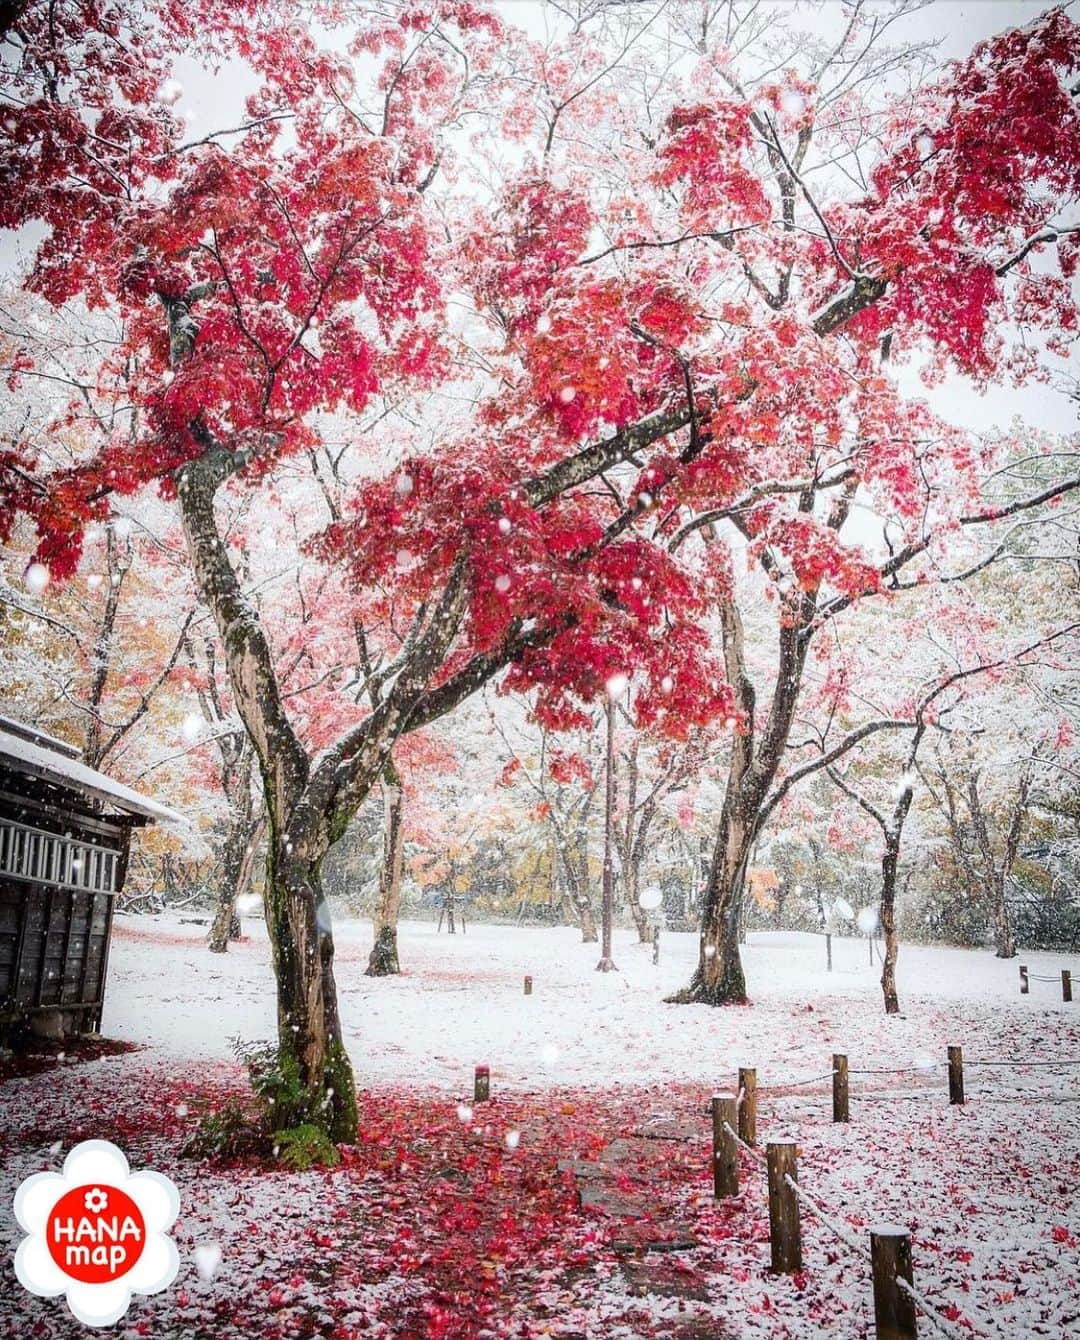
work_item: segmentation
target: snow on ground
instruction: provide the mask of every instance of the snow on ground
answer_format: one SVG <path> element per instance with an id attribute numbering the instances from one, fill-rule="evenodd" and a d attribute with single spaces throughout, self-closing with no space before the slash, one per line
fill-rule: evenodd
<path id="1" fill-rule="evenodd" d="M 616 974 L 597 974 L 598 946 L 581 944 L 578 931 L 470 924 L 465 934 L 438 933 L 433 922 L 406 922 L 400 930 L 401 978 L 373 979 L 364 976 L 372 930 L 367 922 L 343 921 L 335 927 L 336 970 L 345 1038 L 361 1083 L 411 1082 L 456 1091 L 468 1085 L 477 1062 L 491 1066 L 493 1082 L 528 1088 L 562 1085 L 646 1084 L 673 1080 L 719 1083 L 741 1065 L 757 1065 L 761 1083 L 788 1081 L 827 1070 L 833 1052 L 848 1052 L 850 1065 L 908 1065 L 943 1059 L 947 1045 L 994 1041 L 999 1007 L 1026 1021 L 1080 1011 L 1061 1002 L 1059 984 L 1033 981 L 1030 996 L 1019 996 L 1018 960 L 1002 961 L 983 951 L 904 945 L 897 969 L 903 1015 L 889 1019 L 882 1013 L 877 959 L 871 969 L 866 940 L 833 939 L 834 972 L 826 972 L 823 937 L 783 932 L 751 933 L 744 957 L 752 1009 L 668 1008 L 662 999 L 688 982 L 697 954 L 696 934 L 664 934 L 659 967 L 631 931 L 615 931 Z M 202 927 L 144 916 L 117 920 L 102 1032 L 187 1058 L 230 1058 L 230 1036 L 250 1041 L 274 1036 L 274 998 L 267 936 L 260 920 L 245 920 L 246 941 L 219 957 L 206 954 Z M 1031 972 L 1048 976 L 1071 964 L 1067 955 L 1025 954 Z M 525 973 L 535 980 L 531 997 L 522 992 Z"/>
<path id="2" fill-rule="evenodd" d="M 864 1243 L 869 1223 L 898 1221 L 911 1231 L 917 1283 L 951 1334 L 1016 1338 L 1080 1335 L 1080 1069 L 974 1063 L 1080 1059 L 1080 1004 L 1062 1004 L 1058 982 L 1033 982 L 1030 997 L 1018 995 L 1018 965 L 983 952 L 904 946 L 898 978 L 904 1015 L 886 1019 L 865 941 L 834 941 L 834 973 L 826 974 L 820 937 L 752 934 L 746 956 L 751 1008 L 666 1007 L 661 998 L 689 978 L 696 937 L 665 935 L 659 969 L 626 931 L 615 936 L 616 975 L 596 974 L 597 946 L 581 946 L 577 932 L 474 925 L 452 937 L 423 922 L 403 926 L 401 979 L 364 978 L 370 926 L 350 921 L 337 926 L 337 965 L 347 1043 L 362 1087 L 361 1144 L 342 1169 L 305 1174 L 194 1163 L 176 1156 L 199 1102 L 238 1082 L 227 1039 L 272 1036 L 273 996 L 264 928 L 251 921 L 248 940 L 221 957 L 206 952 L 200 928 L 162 917 L 117 922 L 103 1032 L 146 1048 L 0 1085 L 4 1198 L 27 1173 L 58 1164 L 74 1140 L 103 1135 L 179 1182 L 181 1277 L 165 1295 L 136 1302 L 116 1333 L 176 1337 L 392 1337 L 475 1340 L 546 1335 L 564 1340 L 851 1338 L 874 1334 L 867 1264 L 808 1212 L 803 1215 L 804 1273 L 792 1278 L 770 1276 L 764 1171 L 745 1154 L 741 1197 L 717 1205 L 711 1197 L 707 1095 L 731 1090 L 737 1065 L 758 1067 L 760 1143 L 787 1133 L 798 1141 L 800 1181 L 849 1237 Z M 619 1169 L 620 1184 L 644 1190 L 653 1227 L 672 1227 L 698 1245 L 645 1257 L 645 1291 L 619 1246 L 628 1224 L 578 1208 L 558 1159 L 599 1159 L 624 1136 L 670 1129 L 677 1138 L 629 1141 L 636 1164 Z M 9 1213 L 0 1232 L 0 1334 L 57 1339 L 87 1335 L 58 1304 L 19 1291 L 9 1266 L 18 1231 Z M 832 1051 L 847 1052 L 852 1070 L 852 1124 L 833 1126 L 827 1072 Z M 457 1111 L 479 1062 L 491 1066 L 494 1101 L 462 1122 Z M 963 1045 L 969 1102 L 950 1108 L 945 1090 L 945 1047 Z M 1056 977 L 1068 957 L 1023 954 L 1033 973 Z M 534 976 L 534 995 L 523 996 L 524 973 Z"/>

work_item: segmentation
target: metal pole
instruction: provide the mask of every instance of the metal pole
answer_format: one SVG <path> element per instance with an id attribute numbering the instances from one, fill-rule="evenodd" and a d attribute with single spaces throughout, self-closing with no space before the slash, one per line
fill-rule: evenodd
<path id="1" fill-rule="evenodd" d="M 614 746 L 615 726 L 615 701 L 609 692 L 607 701 L 606 775 L 605 815 L 602 893 L 602 954 L 596 970 L 606 972 L 615 970 L 612 954 L 613 905 L 614 895 L 613 831 L 615 800 Z"/>

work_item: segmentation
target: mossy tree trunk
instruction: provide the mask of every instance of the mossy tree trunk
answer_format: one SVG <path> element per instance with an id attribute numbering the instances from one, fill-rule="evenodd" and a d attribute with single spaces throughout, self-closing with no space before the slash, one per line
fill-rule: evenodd
<path id="1" fill-rule="evenodd" d="M 330 917 L 319 874 L 327 845 L 319 832 L 309 832 L 294 821 L 288 830 L 272 830 L 268 857 L 265 913 L 272 949 L 277 989 L 279 1053 L 282 1070 L 296 1069 L 302 1094 L 294 1110 L 277 1110 L 276 1117 L 283 1128 L 309 1122 L 320 1127 L 336 1142 L 354 1142 L 357 1128 L 357 1103 L 352 1069 L 343 1043 L 333 967 L 334 945 Z"/>

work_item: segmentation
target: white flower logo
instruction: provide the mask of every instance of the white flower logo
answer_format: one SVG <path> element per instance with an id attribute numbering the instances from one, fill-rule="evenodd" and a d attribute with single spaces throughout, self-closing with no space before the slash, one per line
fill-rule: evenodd
<path id="1" fill-rule="evenodd" d="M 95 1187 L 84 1195 L 84 1202 L 85 1208 L 92 1213 L 99 1213 L 107 1208 L 108 1202 L 107 1193 L 100 1189 Z"/>
<path id="2" fill-rule="evenodd" d="M 62 1174 L 50 1172 L 34 1174 L 21 1183 L 14 1200 L 14 1213 L 26 1235 L 16 1251 L 15 1270 L 20 1283 L 30 1292 L 46 1298 L 65 1294 L 72 1315 L 88 1326 L 109 1326 L 126 1313 L 133 1293 L 153 1294 L 167 1287 L 175 1279 L 179 1265 L 178 1251 L 168 1232 L 179 1211 L 179 1196 L 174 1184 L 156 1171 L 131 1173 L 124 1153 L 109 1141 L 93 1140 L 78 1144 L 67 1157 Z"/>

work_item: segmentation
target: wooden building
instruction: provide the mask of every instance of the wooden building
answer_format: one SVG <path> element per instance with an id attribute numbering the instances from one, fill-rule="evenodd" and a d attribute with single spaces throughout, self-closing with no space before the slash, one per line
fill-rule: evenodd
<path id="1" fill-rule="evenodd" d="M 114 903 L 124 884 L 132 829 L 154 821 L 179 822 L 181 816 L 80 762 L 77 748 L 0 715 L 0 1037 L 6 1038 L 25 1028 L 51 1038 L 98 1031 L 102 1014 Z"/>

